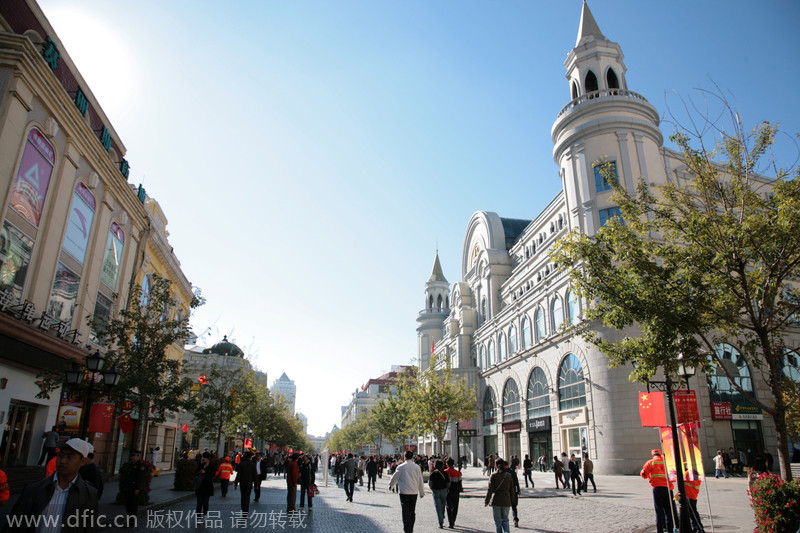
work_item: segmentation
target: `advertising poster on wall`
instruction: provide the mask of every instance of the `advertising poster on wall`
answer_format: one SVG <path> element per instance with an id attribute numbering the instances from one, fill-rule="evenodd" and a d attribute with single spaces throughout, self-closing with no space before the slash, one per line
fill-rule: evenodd
<path id="1" fill-rule="evenodd" d="M 83 408 L 82 402 L 60 402 L 59 407 L 57 428 L 59 432 L 78 432 L 80 428 L 80 420 Z"/>
<path id="2" fill-rule="evenodd" d="M 30 130 L 24 152 L 21 158 L 19 167 L 10 196 L 9 205 L 35 226 L 39 227 L 55 161 L 55 151 L 40 131 L 34 128 Z"/>
<path id="3" fill-rule="evenodd" d="M 85 185 L 79 182 L 75 189 L 70 213 L 66 228 L 63 245 L 63 249 L 80 263 L 84 263 L 90 235 L 96 205 L 95 198 Z"/>
<path id="4" fill-rule="evenodd" d="M 124 241 L 124 233 L 116 222 L 111 225 L 101 272 L 101 280 L 105 285 L 111 289 L 115 289 L 119 271 Z"/>

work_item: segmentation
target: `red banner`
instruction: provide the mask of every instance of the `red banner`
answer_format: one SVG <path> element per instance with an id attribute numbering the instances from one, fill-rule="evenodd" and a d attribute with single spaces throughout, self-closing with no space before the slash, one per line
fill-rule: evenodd
<path id="1" fill-rule="evenodd" d="M 244 448 L 249 449 L 253 447 L 253 443 L 251 438 L 244 438 Z"/>
<path id="2" fill-rule="evenodd" d="M 696 395 L 696 391 L 675 391 L 673 395 L 677 416 L 677 424 L 697 423 L 700 428 L 700 418 Z"/>
<path id="3" fill-rule="evenodd" d="M 97 403 L 92 405 L 90 414 L 88 430 L 91 433 L 107 433 L 111 432 L 114 412 L 114 403 Z"/>
<path id="4" fill-rule="evenodd" d="M 664 407 L 663 392 L 639 392 L 639 411 L 642 427 L 662 427 L 667 426 L 666 417 L 666 412 Z"/>
<path id="5" fill-rule="evenodd" d="M 120 427 L 120 429 L 123 433 L 127 433 L 131 431 L 135 428 L 135 424 L 129 413 L 124 413 L 123 415 L 117 418 L 118 423 Z"/>

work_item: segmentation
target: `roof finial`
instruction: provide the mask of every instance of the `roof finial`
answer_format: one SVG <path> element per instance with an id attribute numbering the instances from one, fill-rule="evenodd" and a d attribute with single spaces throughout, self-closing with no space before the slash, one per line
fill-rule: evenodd
<path id="1" fill-rule="evenodd" d="M 580 23 L 577 40 L 575 47 L 579 46 L 582 40 L 590 36 L 593 36 L 597 38 L 606 39 L 600 30 L 589 8 L 586 0 L 584 0 L 583 3 Z"/>

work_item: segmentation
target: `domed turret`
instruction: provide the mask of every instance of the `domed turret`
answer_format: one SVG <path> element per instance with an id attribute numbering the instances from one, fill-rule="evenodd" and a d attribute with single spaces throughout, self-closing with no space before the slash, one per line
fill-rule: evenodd
<path id="1" fill-rule="evenodd" d="M 224 336 L 222 341 L 202 351 L 203 354 L 210 354 L 234 357 L 243 357 L 244 353 L 238 346 L 228 341 L 226 336 Z"/>

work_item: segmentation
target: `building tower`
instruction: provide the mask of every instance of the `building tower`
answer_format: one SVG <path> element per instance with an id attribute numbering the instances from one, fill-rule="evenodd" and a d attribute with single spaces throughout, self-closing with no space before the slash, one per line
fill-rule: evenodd
<path id="1" fill-rule="evenodd" d="M 425 305 L 417 317 L 418 353 L 419 368 L 424 371 L 429 365 L 433 344 L 443 338 L 443 330 L 444 322 L 450 311 L 450 286 L 443 273 L 437 251 L 432 272 L 425 286 Z"/>
<path id="2" fill-rule="evenodd" d="M 570 226 L 591 235 L 610 217 L 619 213 L 616 207 L 610 204 L 611 189 L 598 170 L 599 163 L 610 162 L 624 188 L 633 193 L 638 178 L 646 175 L 651 182 L 654 175 L 664 176 L 663 159 L 661 155 L 663 136 L 659 129 L 658 111 L 642 96 L 628 89 L 625 64 L 620 46 L 603 35 L 584 0 L 576 45 L 568 54 L 565 64 L 571 100 L 558 114 L 551 133 L 554 144 L 554 159 L 559 168 L 566 199 Z"/>
<path id="3" fill-rule="evenodd" d="M 296 387 L 294 381 L 289 378 L 285 372 L 276 380 L 275 380 L 270 388 L 270 392 L 274 394 L 283 396 L 289 407 L 291 415 L 295 413 L 295 409 Z"/>

